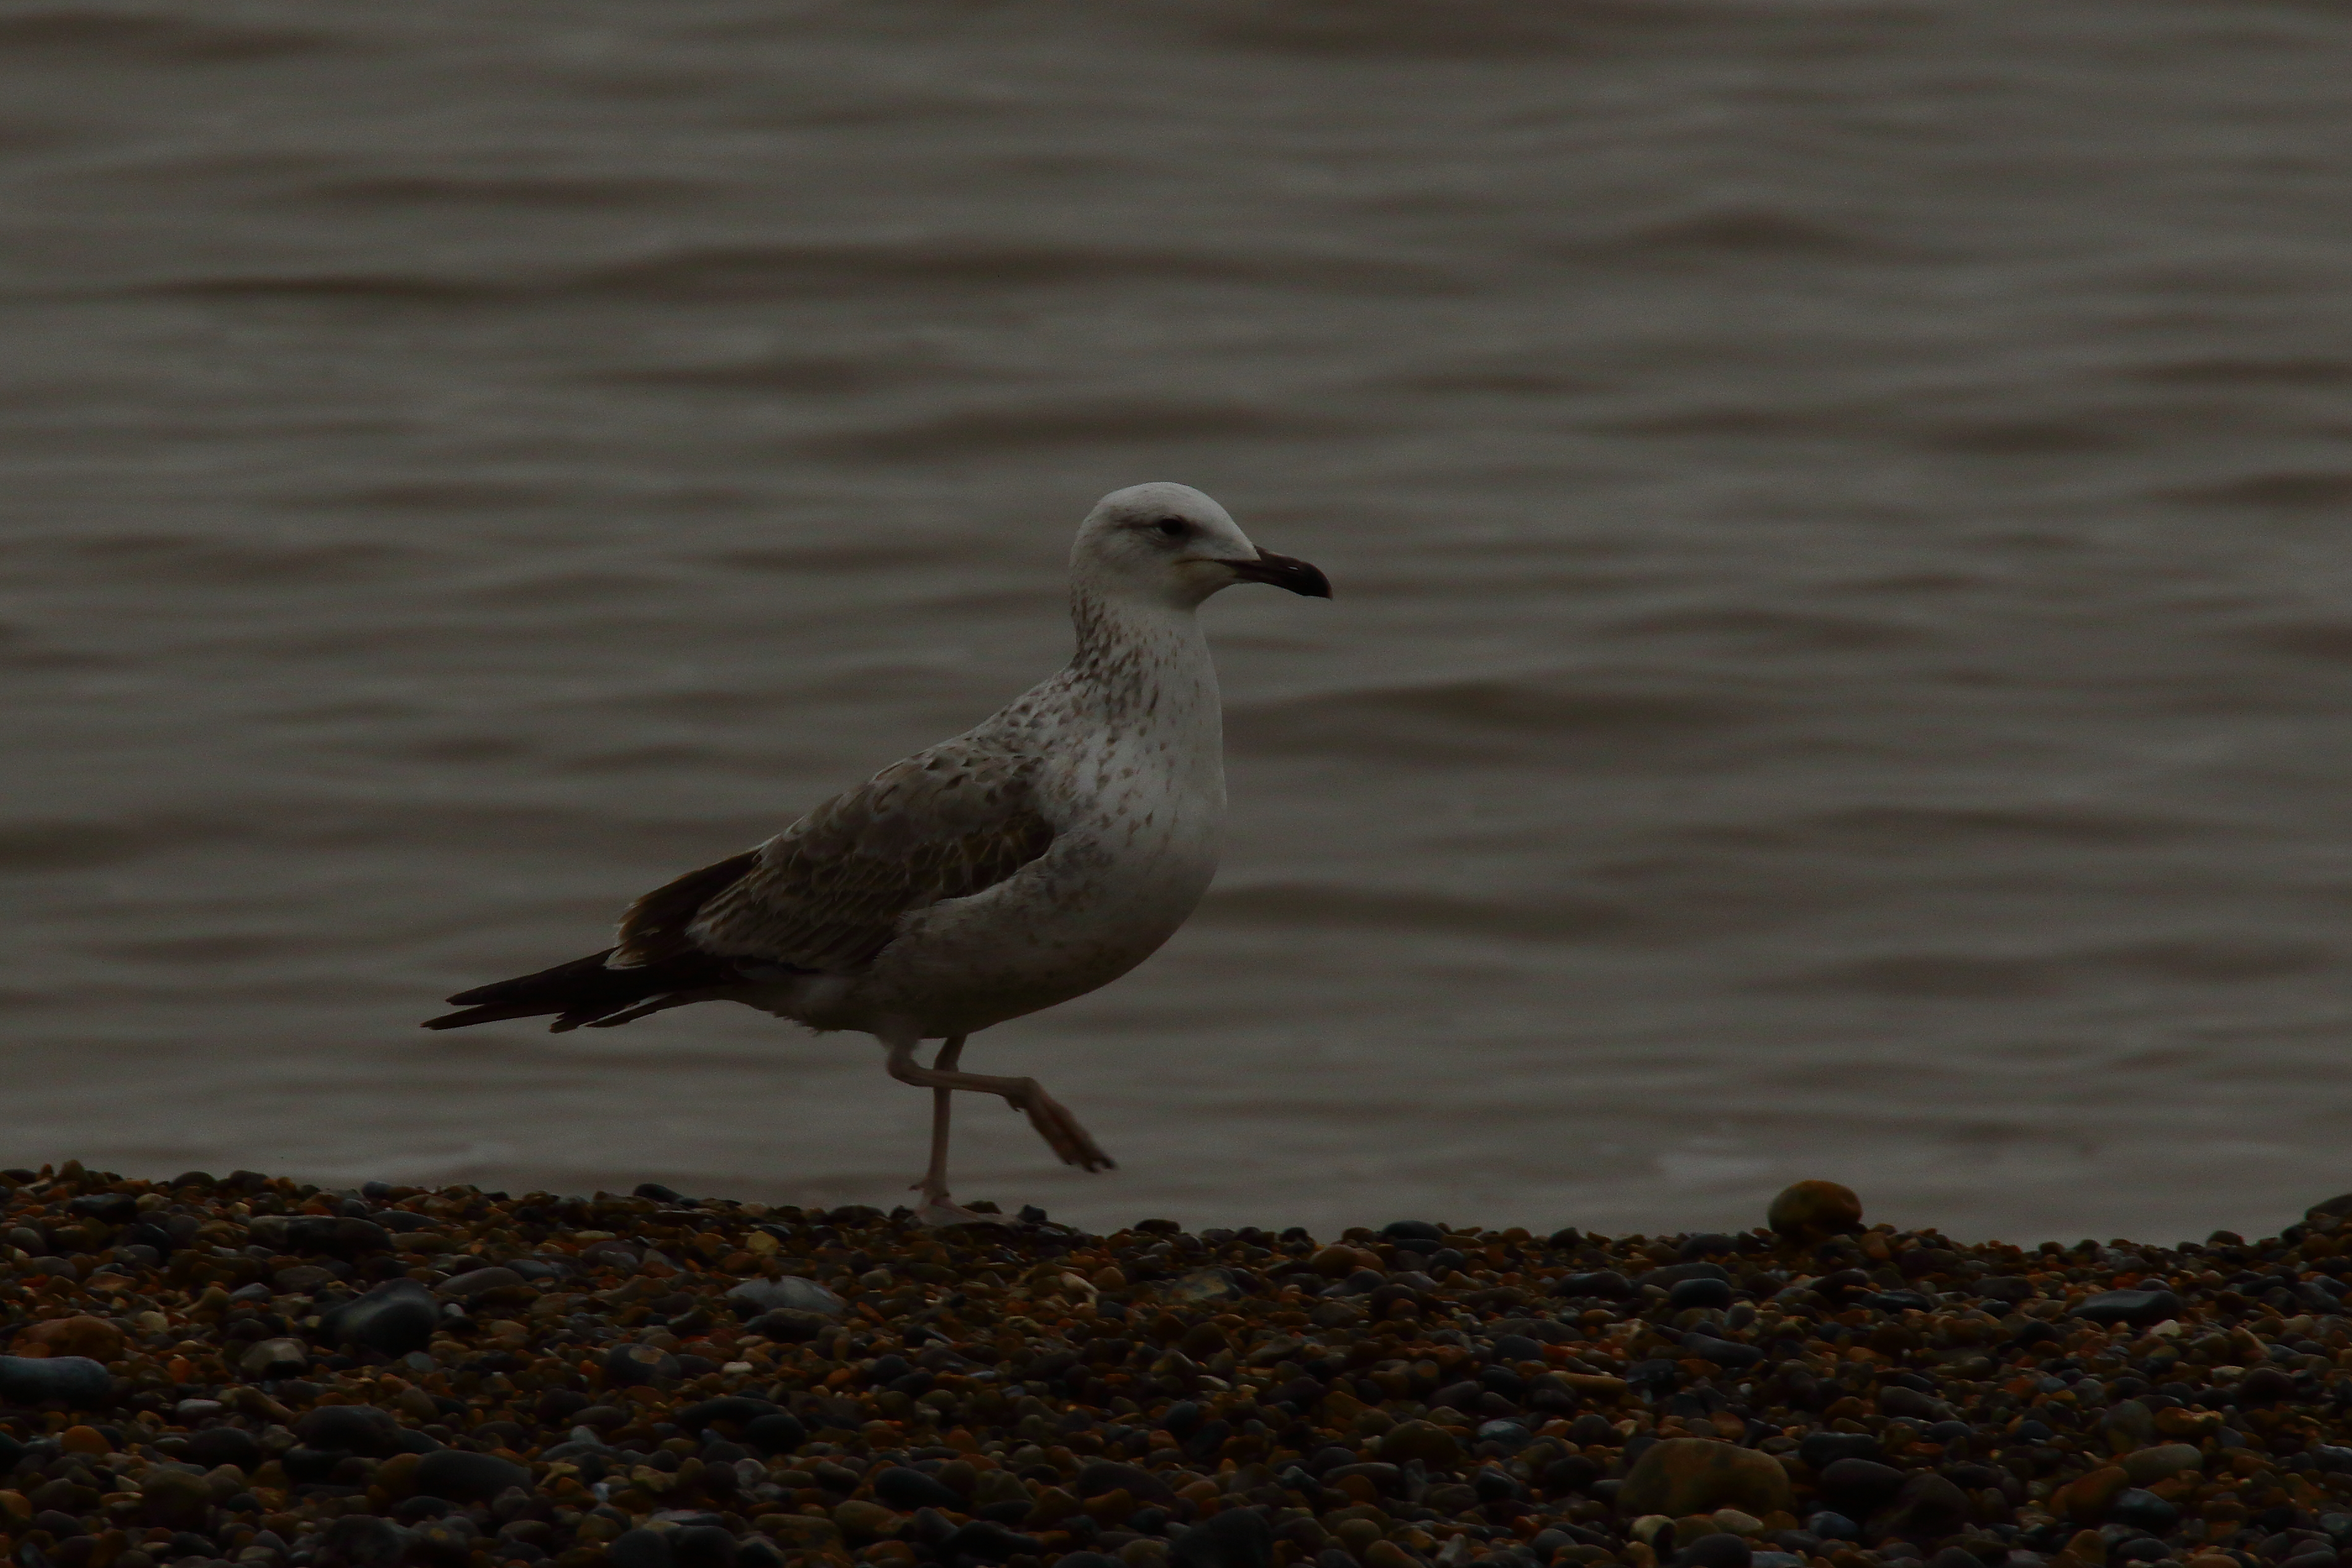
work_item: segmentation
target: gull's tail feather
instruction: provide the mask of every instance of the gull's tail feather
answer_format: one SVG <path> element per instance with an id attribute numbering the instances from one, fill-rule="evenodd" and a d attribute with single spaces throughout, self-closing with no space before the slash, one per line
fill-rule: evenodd
<path id="1" fill-rule="evenodd" d="M 562 1032 L 602 1021 L 625 1022 L 620 1014 L 642 1015 L 661 1008 L 644 1005 L 658 1001 L 663 1005 L 682 1005 L 740 984 L 743 978 L 730 961 L 698 952 L 686 952 L 649 964 L 612 967 L 605 963 L 614 950 L 609 949 L 537 973 L 471 989 L 446 998 L 462 1009 L 425 1021 L 424 1027 L 439 1030 L 524 1017 L 554 1016 L 551 1031 Z"/>

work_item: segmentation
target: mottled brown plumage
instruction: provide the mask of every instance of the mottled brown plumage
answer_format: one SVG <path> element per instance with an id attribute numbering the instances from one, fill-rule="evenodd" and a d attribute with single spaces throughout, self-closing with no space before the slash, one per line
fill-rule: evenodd
<path id="1" fill-rule="evenodd" d="M 754 868 L 715 891 L 691 921 L 692 940 L 702 951 L 823 973 L 844 973 L 869 964 L 897 935 L 902 916 L 946 900 L 970 897 L 999 883 L 1046 852 L 1056 834 L 1034 796 L 1034 759 L 983 752 L 967 739 L 958 739 L 904 760 L 815 809 L 757 852 Z M 623 962 L 637 962 L 626 922 L 622 932 Z"/>

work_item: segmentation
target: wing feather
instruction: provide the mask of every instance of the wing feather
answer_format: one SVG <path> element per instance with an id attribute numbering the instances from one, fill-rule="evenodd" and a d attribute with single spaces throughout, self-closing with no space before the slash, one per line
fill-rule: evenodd
<path id="1" fill-rule="evenodd" d="M 904 915 L 946 900 L 971 896 L 1007 879 L 1047 851 L 1056 833 L 1036 799 L 1033 760 L 984 752 L 964 741 L 949 742 L 905 760 L 818 808 L 756 851 L 756 864 L 704 897 L 683 932 L 700 951 L 827 973 L 845 973 L 866 966 L 895 938 Z"/>
<path id="2" fill-rule="evenodd" d="M 687 931 L 700 910 L 714 898 L 756 868 L 761 851 L 749 850 L 684 875 L 635 900 L 624 914 L 616 933 L 616 946 L 608 962 L 614 966 L 635 966 L 653 963 L 696 950 Z"/>

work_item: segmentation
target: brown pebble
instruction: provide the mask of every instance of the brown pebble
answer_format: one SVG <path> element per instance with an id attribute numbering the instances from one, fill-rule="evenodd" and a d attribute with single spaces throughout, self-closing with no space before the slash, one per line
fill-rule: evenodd
<path id="1" fill-rule="evenodd" d="M 1787 1472 L 1769 1456 L 1714 1439 L 1682 1437 L 1660 1440 L 1643 1454 L 1625 1479 L 1619 1499 L 1621 1511 L 1683 1517 L 1733 1507 L 1757 1517 L 1790 1506 L 1793 1497 Z"/>
<path id="2" fill-rule="evenodd" d="M 877 1503 L 852 1499 L 838 1504 L 833 1511 L 833 1521 L 848 1540 L 863 1542 L 877 1541 L 894 1533 L 904 1522 L 902 1517 L 891 1510 Z"/>
<path id="3" fill-rule="evenodd" d="M 125 1340 L 121 1332 L 110 1323 L 90 1315 L 77 1315 L 36 1324 L 16 1336 L 16 1354 L 78 1356 L 105 1363 L 120 1359 Z"/>
<path id="4" fill-rule="evenodd" d="M 1432 1423 L 1413 1418 L 1398 1424 L 1379 1439 L 1378 1457 L 1383 1462 L 1402 1465 L 1419 1458 L 1432 1472 L 1455 1470 L 1462 1462 L 1460 1446 L 1451 1434 Z"/>
<path id="5" fill-rule="evenodd" d="M 67 1451 L 100 1457 L 110 1453 L 114 1450 L 104 1436 L 94 1427 L 87 1425 L 78 1425 L 68 1428 L 59 1436 L 60 1446 Z"/>
<path id="6" fill-rule="evenodd" d="M 1772 1230 L 1785 1237 L 1806 1238 L 1856 1233 L 1862 1226 L 1863 1210 L 1859 1197 L 1847 1186 L 1823 1180 L 1803 1180 L 1786 1188 L 1772 1201 L 1767 1218 Z"/>

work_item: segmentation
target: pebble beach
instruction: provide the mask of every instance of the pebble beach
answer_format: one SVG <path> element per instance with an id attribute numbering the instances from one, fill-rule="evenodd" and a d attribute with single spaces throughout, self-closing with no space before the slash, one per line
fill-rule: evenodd
<path id="1" fill-rule="evenodd" d="M 1791 1186 L 1752 1229 L 1664 1237 L 1532 1232 L 1412 1219 L 1318 1239 L 1299 1228 L 1186 1231 L 1161 1219 L 1090 1236 L 1028 1209 L 996 1225 L 926 1231 L 904 1209 L 774 1207 L 643 1186 L 625 1195 L 313 1186 L 248 1172 L 130 1180 L 75 1165 L 0 1173 L 0 1534 L 16 1568 L 2084 1568 L 2137 1563 L 2224 1568 L 2352 1564 L 2352 1333 L 2338 1300 L 2352 1268 L 2352 1198 L 2326 1201 L 2278 1237 L 2176 1245 L 1966 1242 L 1867 1221 L 1853 1193 L 1822 1181 Z"/>

